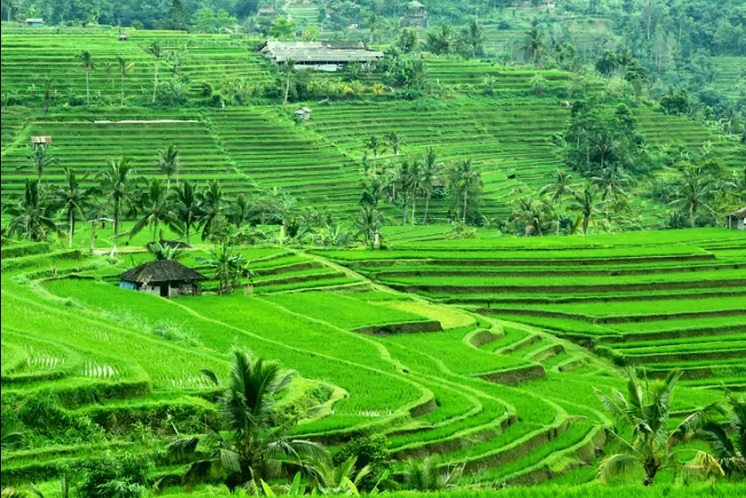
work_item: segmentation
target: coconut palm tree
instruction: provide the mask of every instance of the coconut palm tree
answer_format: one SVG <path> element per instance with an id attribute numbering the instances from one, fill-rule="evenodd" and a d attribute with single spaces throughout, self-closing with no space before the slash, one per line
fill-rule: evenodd
<path id="1" fill-rule="evenodd" d="M 357 235 L 363 235 L 365 241 L 371 248 L 376 249 L 380 248 L 381 240 L 381 235 L 380 231 L 385 222 L 385 218 L 381 212 L 373 206 L 367 203 L 361 205 L 359 213 L 355 221 L 358 230 Z"/>
<path id="2" fill-rule="evenodd" d="M 391 132 L 386 134 L 384 138 L 385 138 L 388 144 L 391 148 L 393 153 L 397 156 L 399 155 L 401 147 L 405 142 L 403 138 L 395 132 Z"/>
<path id="3" fill-rule="evenodd" d="M 68 247 L 72 247 L 75 230 L 75 225 L 78 218 L 85 220 L 85 211 L 91 206 L 94 197 L 99 190 L 95 187 L 82 188 L 77 178 L 75 170 L 71 168 L 65 168 L 65 183 L 63 187 L 57 189 L 56 196 L 56 204 L 65 212 L 68 223 Z"/>
<path id="4" fill-rule="evenodd" d="M 201 223 L 202 210 L 200 204 L 200 200 L 201 192 L 193 187 L 189 180 L 188 179 L 176 186 L 174 198 L 175 204 L 175 213 L 184 229 L 187 244 L 190 244 L 190 235 L 193 228 L 197 229 Z"/>
<path id="5" fill-rule="evenodd" d="M 222 242 L 211 250 L 208 258 L 197 258 L 200 262 L 212 268 L 215 273 L 215 277 L 219 282 L 218 294 L 231 294 L 240 284 L 240 278 L 251 278 L 255 273 L 248 268 L 248 263 L 243 254 L 236 250 L 234 246 L 224 242 Z"/>
<path id="6" fill-rule="evenodd" d="M 308 457 L 321 458 L 325 450 L 317 444 L 306 440 L 291 440 L 288 436 L 289 431 L 294 427 L 299 417 L 291 417 L 278 424 L 276 414 L 276 399 L 286 393 L 292 384 L 293 372 L 282 370 L 279 364 L 270 362 L 244 351 L 234 350 L 231 354 L 231 371 L 220 398 L 220 416 L 224 432 L 214 430 L 207 438 L 191 437 L 178 440 L 169 446 L 169 450 L 178 455 L 192 455 L 200 458 L 189 465 L 183 477 L 186 483 L 200 482 L 212 475 L 225 475 L 225 483 L 231 491 L 247 483 L 256 483 L 267 478 L 272 468 L 277 468 L 287 463 L 302 465 Z M 202 372 L 216 385 L 220 385 L 217 375 L 208 369 Z M 195 452 L 200 445 L 206 446 L 202 452 Z"/>
<path id="7" fill-rule="evenodd" d="M 595 215 L 599 213 L 598 202 L 597 204 L 596 196 L 597 192 L 595 186 L 590 182 L 586 182 L 581 192 L 576 190 L 573 194 L 574 201 L 569 207 L 571 211 L 578 212 L 579 216 L 578 221 L 582 221 L 583 234 L 586 235 L 589 227 L 589 225 Z"/>
<path id="8" fill-rule="evenodd" d="M 376 168 L 377 164 L 377 157 L 383 146 L 382 141 L 376 136 L 372 136 L 365 142 L 365 147 L 372 152 L 373 158 L 372 164 L 373 168 L 372 167 L 373 174 L 377 174 Z"/>
<path id="9" fill-rule="evenodd" d="M 161 172 L 167 176 L 167 192 L 170 192 L 171 177 L 175 177 L 177 185 L 178 183 L 178 172 L 180 167 L 179 152 L 177 146 L 172 144 L 158 151 L 157 160 L 157 165 Z"/>
<path id="10" fill-rule="evenodd" d="M 713 455 L 724 472 L 726 476 L 732 479 L 746 479 L 746 399 L 737 396 L 732 393 L 727 392 L 727 403 L 730 409 L 729 418 L 726 422 L 722 422 L 714 420 L 708 420 L 697 433 L 698 438 L 706 441 L 709 445 Z"/>
<path id="11" fill-rule="evenodd" d="M 154 82 L 152 99 L 152 103 L 155 103 L 157 91 L 158 81 L 158 75 L 159 65 L 160 61 L 164 54 L 164 51 L 161 42 L 157 39 L 153 39 L 149 45 L 145 47 L 145 52 L 153 56 L 155 60 L 154 78 Z"/>
<path id="12" fill-rule="evenodd" d="M 562 211 L 562 201 L 565 196 L 575 194 L 575 192 L 571 185 L 572 175 L 563 169 L 556 169 L 554 175 L 554 180 L 553 182 L 542 187 L 539 192 L 542 195 L 549 193 L 552 203 L 556 205 L 557 217 L 557 222 L 556 233 L 559 234 Z"/>
<path id="13" fill-rule="evenodd" d="M 90 85 L 89 87 L 90 74 L 96 69 L 91 54 L 88 50 L 84 50 L 79 53 L 77 57 L 81 63 L 80 67 L 84 69 L 86 76 L 86 91 L 87 105 L 90 105 Z"/>
<path id="14" fill-rule="evenodd" d="M 102 191 L 107 193 L 107 199 L 111 199 L 113 203 L 114 237 L 114 250 L 115 252 L 119 236 L 122 213 L 122 202 L 133 200 L 133 188 L 138 180 L 135 177 L 136 172 L 131 164 L 131 158 L 128 156 L 122 156 L 118 159 L 114 159 L 110 160 L 108 167 L 99 174 L 102 184 Z"/>
<path id="15" fill-rule="evenodd" d="M 517 199 L 514 204 L 511 216 L 512 221 L 516 222 L 524 227 L 526 236 L 537 235 L 541 236 L 544 235 L 544 228 L 550 229 L 553 215 L 551 204 L 543 198 L 537 199 L 530 195 L 526 195 Z"/>
<path id="16" fill-rule="evenodd" d="M 543 33 L 538 28 L 534 27 L 525 32 L 526 37 L 520 48 L 531 62 L 535 64 L 539 62 L 546 52 L 546 45 L 543 39 Z"/>
<path id="17" fill-rule="evenodd" d="M 183 249 L 166 244 L 162 244 L 159 242 L 154 242 L 148 245 L 148 250 L 153 256 L 156 261 L 169 260 L 175 260 L 179 258 L 183 253 Z"/>
<path id="18" fill-rule="evenodd" d="M 713 210 L 709 203 L 712 198 L 717 191 L 716 186 L 712 179 L 703 168 L 697 167 L 690 167 L 685 172 L 681 180 L 673 192 L 673 199 L 670 204 L 684 208 L 689 212 L 691 226 L 695 225 L 697 213 L 703 207 L 712 212 Z"/>
<path id="19" fill-rule="evenodd" d="M 481 176 L 481 170 L 473 164 L 472 159 L 467 159 L 458 162 L 451 170 L 450 177 L 451 190 L 456 194 L 457 203 L 460 205 L 462 221 L 465 225 L 468 209 L 469 195 L 476 193 L 480 190 L 482 185 Z"/>
<path id="20" fill-rule="evenodd" d="M 673 396 L 675 387 L 682 374 L 681 370 L 672 370 L 665 379 L 642 383 L 632 370 L 628 372 L 627 395 L 615 389 L 610 396 L 595 388 L 595 390 L 605 410 L 615 418 L 620 427 L 610 433 L 622 446 L 622 452 L 608 456 L 600 464 L 597 479 L 602 482 L 607 482 L 611 479 L 639 468 L 643 468 L 645 475 L 643 483 L 647 487 L 653 485 L 657 473 L 664 469 L 679 466 L 674 446 L 680 442 L 693 436 L 696 430 L 700 428 L 709 414 L 717 409 L 717 405 L 711 405 L 701 410 L 691 413 L 672 429 L 669 421 Z M 631 441 L 625 440 L 622 434 L 626 428 L 632 431 Z"/>
<path id="21" fill-rule="evenodd" d="M 331 495 L 335 496 L 346 495 L 358 496 L 360 494 L 358 488 L 362 480 L 371 473 L 371 467 L 367 465 L 356 471 L 356 466 L 357 456 L 352 456 L 340 464 L 335 466 L 334 463 L 328 453 L 323 453 L 321 457 L 309 461 L 309 470 L 314 490 L 322 495 Z"/>
<path id="22" fill-rule="evenodd" d="M 381 20 L 375 12 L 372 12 L 365 18 L 365 22 L 368 28 L 369 32 L 369 44 L 373 43 L 374 36 L 374 32 L 378 29 L 381 24 Z"/>
<path id="23" fill-rule="evenodd" d="M 218 215 L 222 213 L 224 206 L 223 192 L 218 180 L 209 180 L 206 190 L 201 191 L 199 198 L 199 208 L 203 217 L 202 239 L 205 240 L 210 234 L 213 222 Z"/>
<path id="24" fill-rule="evenodd" d="M 130 237 L 134 236 L 147 226 L 152 229 L 152 241 L 155 242 L 160 224 L 164 224 L 173 231 L 179 234 L 183 233 L 181 223 L 175 212 L 175 206 L 173 200 L 168 193 L 163 187 L 161 180 L 157 178 L 152 178 L 147 187 L 136 201 L 137 211 L 141 213 L 141 218 L 132 229 L 130 233 Z"/>
<path id="25" fill-rule="evenodd" d="M 46 202 L 42 193 L 41 184 L 38 179 L 26 179 L 23 196 L 15 203 L 9 204 L 5 209 L 5 213 L 11 217 L 8 227 L 8 234 L 13 235 L 18 235 L 20 238 L 36 242 L 44 240 L 52 233 L 60 233 L 54 221 L 56 214 L 56 208 L 53 204 Z"/>
<path id="26" fill-rule="evenodd" d="M 424 225 L 428 223 L 429 210 L 429 206 L 435 186 L 435 184 L 440 178 L 442 174 L 442 168 L 437 162 L 437 156 L 435 150 L 430 146 L 426 151 L 425 158 L 421 165 L 421 187 L 425 195 L 425 209 L 423 221 Z"/>
<path id="27" fill-rule="evenodd" d="M 462 30 L 462 37 L 463 41 L 471 50 L 471 57 L 476 58 L 481 46 L 484 42 L 484 35 L 481 27 L 476 19 L 471 19 L 468 26 Z"/>
<path id="28" fill-rule="evenodd" d="M 27 157 L 33 168 L 36 171 L 39 182 L 41 182 L 44 171 L 50 166 L 59 163 L 59 158 L 51 154 L 50 146 L 36 146 Z"/>
<path id="29" fill-rule="evenodd" d="M 121 94 L 120 107 L 124 107 L 125 99 L 125 95 L 124 88 L 126 76 L 131 72 L 135 65 L 134 63 L 129 63 L 124 59 L 120 56 L 117 56 L 117 64 L 119 68 L 120 74 L 120 88 Z"/>

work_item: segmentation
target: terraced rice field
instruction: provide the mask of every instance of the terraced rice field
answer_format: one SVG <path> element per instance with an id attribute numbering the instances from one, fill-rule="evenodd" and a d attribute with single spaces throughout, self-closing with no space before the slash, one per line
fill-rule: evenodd
<path id="1" fill-rule="evenodd" d="M 716 73 L 715 88 L 732 98 L 736 98 L 746 92 L 746 76 L 743 72 L 746 65 L 746 57 L 715 57 L 711 58 L 713 67 Z"/>
<path id="2" fill-rule="evenodd" d="M 319 386 L 329 386 L 324 415 L 300 424 L 298 433 L 336 446 L 361 431 L 378 431 L 389 435 L 392 453 L 400 459 L 439 452 L 477 478 L 531 484 L 573 471 L 585 476 L 610 422 L 600 410 L 591 387 L 618 386 L 621 382 L 613 365 L 577 343 L 593 344 L 597 352 L 636 362 L 653 346 L 671 364 L 685 367 L 693 387 L 705 387 L 721 380 L 738 389 L 738 355 L 743 353 L 744 311 L 736 305 L 746 283 L 731 286 L 724 283 L 743 278 L 744 238 L 723 230 L 701 230 L 649 236 L 549 239 L 530 251 L 521 239 L 480 239 L 468 250 L 462 242 L 399 242 L 394 250 L 373 253 L 368 251 L 306 252 L 271 246 L 243 249 L 257 276 L 231 297 L 206 295 L 169 300 L 117 288 L 117 274 L 149 257 L 135 252 L 116 262 L 43 244 L 5 243 L 2 249 L 2 377 L 4 406 L 44 388 L 58 396 L 68 414 L 87 417 L 105 430 L 106 446 L 93 434 L 50 451 L 45 445 L 2 454 L 3 483 L 21 482 L 29 476 L 52 476 L 61 467 L 110 448 L 135 445 L 128 432 L 137 420 L 146 424 L 164 441 L 172 436 L 158 422 L 167 412 L 179 431 L 198 430 L 193 421 L 212 416 L 214 405 L 202 399 L 210 388 L 200 375 L 199 368 L 227 369 L 226 352 L 236 344 L 295 368 L 305 379 L 292 398 L 309 396 Z M 595 300 L 571 287 L 595 284 L 592 279 L 635 278 L 648 268 L 668 282 L 691 282 L 690 275 L 715 273 L 708 286 L 728 296 L 694 298 L 686 289 L 666 294 L 662 289 L 601 291 Z M 706 341 L 693 345 L 690 333 L 674 334 L 667 320 L 650 319 L 656 313 L 717 313 L 731 330 L 691 332 Z M 714 400 L 719 394 L 706 389 L 682 389 L 675 408 L 684 411 Z M 506 277 L 524 285 L 551 277 L 558 292 L 549 287 L 540 293 L 478 288 L 498 285 Z M 200 249 L 186 253 L 182 262 L 211 275 L 199 262 Z M 644 331 L 625 329 L 633 320 L 607 320 L 624 315 L 652 326 Z M 642 312 L 638 306 L 643 295 L 657 307 Z M 643 362 L 653 371 L 663 362 Z M 556 319 L 550 312 L 563 313 L 571 318 Z M 697 358 L 681 357 L 683 349 Z"/>
<path id="3" fill-rule="evenodd" d="M 519 247 L 511 240 L 490 239 L 462 246 L 435 242 L 404 242 L 396 244 L 396 250 L 376 253 L 322 253 L 347 265 L 372 279 L 400 291 L 416 293 L 439 302 L 464 306 L 486 316 L 529 324 L 580 344 L 620 365 L 641 365 L 652 374 L 659 375 L 677 366 L 685 370 L 685 382 L 700 387 L 728 385 L 735 389 L 744 389 L 746 377 L 743 360 L 746 355 L 746 310 L 742 304 L 746 292 L 746 237 L 736 231 L 714 230 L 660 233 L 653 243 L 643 235 L 607 236 L 604 244 L 589 246 L 581 239 L 563 239 L 553 246 L 550 237 L 544 247 Z M 683 232 L 695 237 L 682 237 Z"/>

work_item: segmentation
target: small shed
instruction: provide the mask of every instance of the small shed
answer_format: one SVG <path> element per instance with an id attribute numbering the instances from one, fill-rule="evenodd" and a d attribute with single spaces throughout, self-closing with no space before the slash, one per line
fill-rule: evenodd
<path id="1" fill-rule="evenodd" d="M 746 230 L 746 207 L 744 207 L 731 213 L 727 216 L 727 220 L 728 228 L 738 230 Z"/>
<path id="2" fill-rule="evenodd" d="M 311 111 L 308 107 L 301 107 L 295 111 L 295 119 L 298 120 L 305 120 L 310 119 Z"/>
<path id="3" fill-rule="evenodd" d="M 257 12 L 260 17 L 270 17 L 275 15 L 276 11 L 274 7 L 272 6 L 261 6 L 263 7 L 259 7 L 258 12 Z"/>
<path id="4" fill-rule="evenodd" d="M 181 295 L 198 295 L 201 291 L 200 282 L 207 279 L 204 275 L 174 260 L 159 260 L 147 262 L 120 275 L 120 282 L 119 287 L 153 294 L 168 298 L 172 298 Z"/>
<path id="5" fill-rule="evenodd" d="M 119 33 L 118 40 L 121 41 L 128 41 L 129 38 L 127 34 L 125 33 L 121 33 L 120 35 Z"/>
<path id="6" fill-rule="evenodd" d="M 52 136 L 32 136 L 31 139 L 32 145 L 34 148 L 41 147 L 46 147 L 52 144 Z"/>
<path id="7" fill-rule="evenodd" d="M 416 28 L 425 28 L 428 24 L 428 14 L 424 5 L 420 2 L 416 0 L 413 0 L 406 5 L 404 15 L 402 19 L 402 26 Z"/>
<path id="8" fill-rule="evenodd" d="M 43 18 L 29 18 L 25 20 L 26 25 L 32 27 L 41 27 L 45 26 L 45 24 Z"/>
<path id="9" fill-rule="evenodd" d="M 360 26 L 359 27 L 359 23 L 352 23 L 348 24 L 347 28 L 351 30 L 358 30 Z"/>

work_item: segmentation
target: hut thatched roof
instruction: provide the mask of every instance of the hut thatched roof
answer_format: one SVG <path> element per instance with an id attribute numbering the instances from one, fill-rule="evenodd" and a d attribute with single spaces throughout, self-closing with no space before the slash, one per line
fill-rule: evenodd
<path id="1" fill-rule="evenodd" d="M 175 281 L 198 281 L 208 279 L 204 275 L 174 260 L 159 260 L 145 263 L 120 275 L 120 279 L 125 281 L 141 283 L 163 283 Z"/>
<path id="2" fill-rule="evenodd" d="M 733 217 L 740 219 L 746 219 L 746 206 L 729 214 L 728 216 Z"/>

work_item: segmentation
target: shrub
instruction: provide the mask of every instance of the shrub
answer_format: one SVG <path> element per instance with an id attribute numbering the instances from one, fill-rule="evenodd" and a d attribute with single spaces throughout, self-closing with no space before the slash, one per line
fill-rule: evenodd
<path id="1" fill-rule="evenodd" d="M 81 468 L 82 476 L 78 484 L 78 493 L 81 498 L 139 498 L 145 494 L 148 474 L 153 466 L 152 460 L 147 456 L 124 453 L 115 453 L 108 451 L 100 457 L 85 462 Z"/>
<path id="2" fill-rule="evenodd" d="M 336 466 L 341 464 L 351 457 L 356 457 L 355 467 L 357 471 L 368 465 L 371 467 L 371 473 L 364 477 L 361 481 L 358 487 L 361 492 L 369 492 L 382 481 L 386 481 L 390 472 L 392 467 L 392 463 L 389 459 L 389 453 L 388 449 L 389 441 L 383 434 L 374 434 L 372 435 L 359 437 L 352 440 L 337 451 L 332 458 Z"/>

